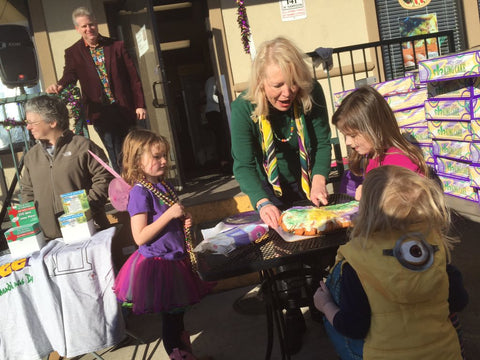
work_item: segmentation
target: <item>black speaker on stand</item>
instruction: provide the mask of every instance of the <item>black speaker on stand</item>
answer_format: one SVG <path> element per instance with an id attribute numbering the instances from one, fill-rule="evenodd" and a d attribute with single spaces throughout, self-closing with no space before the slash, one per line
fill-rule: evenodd
<path id="1" fill-rule="evenodd" d="M 0 25 L 0 77 L 3 84 L 9 88 L 19 88 L 22 95 L 25 94 L 25 87 L 30 87 L 38 84 L 38 68 L 36 51 L 29 32 L 25 26 L 17 25 Z M 8 245 L 4 235 L 3 229 L 0 233 L 0 256 L 8 251 Z M 15 185 L 11 184 L 7 200 L 6 198 L 1 211 L 0 221 L 3 221 L 6 213 L 6 203 L 10 202 L 11 196 L 10 192 L 14 189 Z"/>
<path id="2" fill-rule="evenodd" d="M 38 68 L 36 51 L 29 32 L 25 26 L 17 25 L 0 25 L 0 76 L 3 84 L 10 88 L 19 87 L 24 94 L 24 88 L 33 86 L 38 83 Z"/>

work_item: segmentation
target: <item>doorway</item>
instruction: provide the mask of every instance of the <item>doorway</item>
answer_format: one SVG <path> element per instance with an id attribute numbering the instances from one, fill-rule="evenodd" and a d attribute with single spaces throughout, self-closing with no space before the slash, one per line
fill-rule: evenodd
<path id="1" fill-rule="evenodd" d="M 209 76 L 213 75 L 206 22 L 208 15 L 207 1 L 180 1 L 176 0 L 162 1 L 145 1 L 143 7 L 136 2 L 127 0 L 122 3 L 106 4 L 106 13 L 112 15 L 107 19 L 111 35 L 123 39 L 132 56 L 136 57 L 139 67 L 139 71 L 146 98 L 149 119 L 147 127 L 164 135 L 170 140 L 175 151 L 176 176 L 181 187 L 189 181 L 220 172 L 221 151 L 217 148 L 215 129 L 211 127 L 205 116 L 205 83 Z M 148 21 L 146 29 L 151 32 L 150 37 L 157 40 L 159 44 L 157 57 L 158 67 L 155 72 L 142 70 L 145 66 L 143 56 L 139 54 L 135 31 L 143 26 L 138 20 L 138 14 L 143 12 Z M 224 106 L 220 104 L 223 136 L 226 140 L 230 138 Z M 161 117 L 165 117 L 168 126 L 162 125 Z M 137 22 L 137 28 L 133 27 L 132 22 Z M 163 107 L 164 114 L 157 109 Z M 150 30 L 148 24 L 152 24 Z"/>

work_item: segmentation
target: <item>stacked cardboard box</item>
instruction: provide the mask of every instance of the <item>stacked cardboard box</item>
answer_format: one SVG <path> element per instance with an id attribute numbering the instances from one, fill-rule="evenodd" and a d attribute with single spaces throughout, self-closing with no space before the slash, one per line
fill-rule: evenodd
<path id="1" fill-rule="evenodd" d="M 419 63 L 419 80 L 427 86 L 428 98 L 425 104 L 425 114 L 433 146 L 433 154 L 436 170 L 443 184 L 445 193 L 454 196 L 478 202 L 478 190 L 480 186 L 480 52 L 474 51 L 425 60 Z"/>
<path id="2" fill-rule="evenodd" d="M 427 122 L 425 116 L 424 103 L 427 98 L 427 88 L 418 81 L 418 72 L 410 72 L 404 77 L 388 81 L 370 85 L 383 95 L 385 99 L 393 111 L 401 132 L 404 134 L 407 139 L 418 146 L 422 151 L 426 161 L 430 166 L 434 166 L 434 159 L 432 153 L 432 141 L 429 134 Z M 334 103 L 337 108 L 343 99 L 356 89 L 353 89 L 334 94 Z"/>
<path id="3" fill-rule="evenodd" d="M 480 201 L 478 190 L 480 186 L 480 50 L 467 52 L 420 61 L 418 71 L 408 72 L 405 77 L 373 85 L 386 99 L 393 111 L 401 131 L 411 142 L 419 146 L 423 153 L 427 164 L 435 168 L 443 184 L 445 193 L 472 201 Z M 334 94 L 334 103 L 337 108 L 343 99 L 356 89 L 353 89 Z"/>
<path id="4" fill-rule="evenodd" d="M 65 214 L 59 217 L 58 219 L 64 242 L 67 243 L 74 243 L 90 239 L 95 232 L 94 224 L 87 196 L 85 190 L 78 190 L 78 191 L 62 194 L 61 199 Z"/>
<path id="5" fill-rule="evenodd" d="M 424 110 L 424 103 L 427 98 L 427 89 L 423 87 L 419 87 L 415 86 L 415 89 L 407 93 L 385 97 L 388 103 L 392 109 L 402 134 L 412 143 L 416 145 L 422 150 L 425 160 L 430 166 L 434 165 L 432 153 L 432 141 L 430 137 Z"/>
<path id="6" fill-rule="evenodd" d="M 37 213 L 33 202 L 29 202 L 9 207 L 8 208 L 8 214 L 13 227 L 7 230 L 5 234 L 11 255 L 16 258 L 29 255 L 30 254 L 41 249 L 45 244 L 45 239 L 40 227 Z"/>

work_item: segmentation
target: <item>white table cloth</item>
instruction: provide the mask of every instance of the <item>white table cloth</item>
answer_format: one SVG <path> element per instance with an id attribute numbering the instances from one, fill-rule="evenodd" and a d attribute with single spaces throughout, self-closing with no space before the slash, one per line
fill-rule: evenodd
<path id="1" fill-rule="evenodd" d="M 126 334 L 120 308 L 113 293 L 114 273 L 111 257 L 111 242 L 115 232 L 115 227 L 94 234 L 90 240 L 74 244 L 65 244 L 59 239 L 51 241 L 39 251 L 25 258 L 15 259 L 8 254 L 0 258 L 0 359 L 40 359 L 55 350 L 63 357 L 72 357 L 93 352 L 113 345 L 121 341 Z"/>

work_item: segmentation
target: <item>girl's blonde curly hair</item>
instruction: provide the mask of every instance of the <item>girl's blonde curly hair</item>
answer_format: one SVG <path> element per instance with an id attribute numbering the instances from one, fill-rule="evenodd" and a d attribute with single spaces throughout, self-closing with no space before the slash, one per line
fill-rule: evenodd
<path id="1" fill-rule="evenodd" d="M 426 230 L 439 236 L 448 256 L 453 244 L 457 240 L 448 236 L 451 223 L 450 213 L 447 207 L 442 188 L 433 180 L 420 175 L 407 168 L 391 165 L 385 165 L 372 170 L 367 175 L 363 184 L 362 194 L 358 213 L 354 220 L 354 226 L 350 234 L 353 242 L 360 238 L 365 246 L 370 236 L 375 233 L 402 232 L 408 232 L 412 229 L 419 226 Z"/>
<path id="2" fill-rule="evenodd" d="M 122 168 L 122 176 L 128 184 L 133 185 L 139 180 L 143 178 L 145 174 L 141 166 L 141 159 L 144 153 L 150 152 L 153 146 L 158 145 L 165 148 L 164 149 L 168 159 L 170 148 L 168 141 L 165 137 L 145 129 L 134 129 L 128 133 L 124 141 L 122 151 L 123 155 Z"/>

